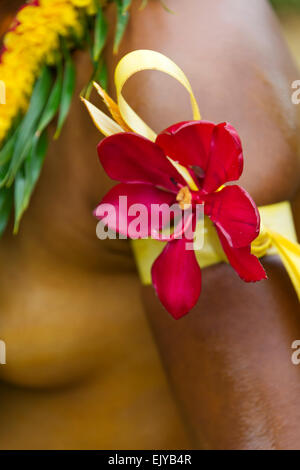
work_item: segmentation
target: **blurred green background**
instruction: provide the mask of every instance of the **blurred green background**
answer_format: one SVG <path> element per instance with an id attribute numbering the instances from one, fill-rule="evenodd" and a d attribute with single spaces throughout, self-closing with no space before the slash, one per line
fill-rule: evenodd
<path id="1" fill-rule="evenodd" d="M 270 1 L 277 13 L 282 26 L 283 33 L 289 46 L 295 60 L 300 70 L 300 0 L 270 0 Z"/>
<path id="2" fill-rule="evenodd" d="M 271 4 L 278 10 L 282 10 L 285 9 L 285 10 L 289 9 L 291 10 L 300 9 L 300 0 L 270 0 Z"/>

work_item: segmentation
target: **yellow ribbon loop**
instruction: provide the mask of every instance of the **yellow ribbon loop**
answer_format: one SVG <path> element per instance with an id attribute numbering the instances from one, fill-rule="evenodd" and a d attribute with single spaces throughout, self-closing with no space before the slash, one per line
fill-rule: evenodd
<path id="1" fill-rule="evenodd" d="M 192 90 L 191 86 L 185 74 L 173 61 L 162 54 L 151 50 L 138 50 L 127 54 L 121 59 L 116 68 L 115 73 L 115 83 L 117 98 L 117 105 L 97 83 L 93 83 L 95 87 L 107 106 L 112 115 L 115 120 L 111 119 L 87 100 L 83 98 L 82 99 L 97 128 L 106 136 L 119 132 L 131 130 L 153 141 L 156 139 L 156 134 L 135 112 L 126 101 L 122 94 L 123 88 L 128 79 L 138 72 L 146 70 L 156 70 L 168 74 L 182 84 L 189 94 L 193 113 L 193 120 L 200 120 L 201 117 L 197 102 Z M 115 127 L 115 121 L 123 125 Z M 117 118 L 121 114 L 121 121 Z"/>
<path id="2" fill-rule="evenodd" d="M 151 50 L 136 50 L 124 56 L 117 65 L 115 72 L 115 81 L 117 100 L 121 116 L 127 125 L 135 132 L 153 141 L 156 139 L 156 134 L 135 112 L 127 103 L 122 94 L 123 88 L 128 79 L 138 72 L 146 70 L 155 70 L 160 71 L 169 75 L 181 83 L 188 92 L 190 97 L 194 120 L 200 120 L 201 117 L 197 102 L 192 90 L 191 86 L 185 74 L 173 61 L 162 54 Z M 186 181 L 189 186 L 193 191 L 198 189 L 190 174 L 185 167 L 170 159 L 171 162 L 176 168 Z"/>
<path id="3" fill-rule="evenodd" d="M 262 227 L 261 228 L 260 233 L 258 237 L 252 242 L 251 249 L 252 254 L 253 254 L 258 257 L 263 257 L 272 246 L 272 240 L 267 231 Z"/>
<path id="4" fill-rule="evenodd" d="M 193 120 L 201 120 L 199 108 L 190 84 L 184 72 L 171 60 L 162 54 L 151 50 L 136 50 L 124 56 L 117 65 L 115 72 L 115 83 L 117 96 L 117 100 L 122 117 L 132 130 L 154 141 L 156 137 L 155 133 L 133 110 L 127 103 L 122 94 L 123 87 L 128 79 L 137 72 L 147 70 L 157 70 L 168 74 L 182 84 L 189 93 L 193 112 Z"/>

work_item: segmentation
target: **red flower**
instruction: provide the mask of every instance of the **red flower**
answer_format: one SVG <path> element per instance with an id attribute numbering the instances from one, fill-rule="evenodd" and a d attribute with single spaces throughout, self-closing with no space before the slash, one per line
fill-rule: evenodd
<path id="1" fill-rule="evenodd" d="M 150 209 L 151 204 L 173 204 L 177 201 L 182 209 L 184 202 L 192 207 L 192 216 L 185 225 L 183 235 L 174 231 L 163 251 L 153 264 L 152 269 L 153 284 L 160 300 L 167 310 L 177 319 L 186 314 L 197 302 L 201 289 L 201 273 L 194 250 L 186 250 L 186 231 L 195 229 L 195 204 L 204 204 L 204 212 L 214 223 L 223 248 L 230 263 L 244 281 L 249 282 L 265 279 L 266 275 L 259 261 L 250 251 L 251 242 L 258 236 L 260 228 L 260 219 L 257 207 L 247 192 L 239 186 L 233 185 L 222 187 L 225 183 L 240 179 L 243 168 L 243 159 L 241 142 L 235 129 L 226 122 L 218 125 L 205 121 L 192 121 L 175 124 L 158 135 L 155 143 L 133 133 L 121 133 L 106 138 L 98 145 L 98 152 L 101 163 L 109 176 L 120 183 L 109 191 L 95 211 L 95 215 L 101 220 L 103 204 L 113 204 L 120 219 L 109 223 L 110 228 L 120 233 L 125 233 L 130 237 L 130 230 L 127 229 L 130 218 L 119 206 L 119 196 L 128 196 L 128 205 L 141 203 Z M 197 191 L 191 190 L 185 180 L 166 156 L 187 168 L 197 186 Z M 141 233 L 141 237 L 155 236 L 149 224 Z"/>

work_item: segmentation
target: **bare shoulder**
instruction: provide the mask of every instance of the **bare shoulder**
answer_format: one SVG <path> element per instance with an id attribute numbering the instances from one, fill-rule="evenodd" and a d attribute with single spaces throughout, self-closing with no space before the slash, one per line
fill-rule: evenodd
<path id="1" fill-rule="evenodd" d="M 285 199 L 293 199 L 298 189 L 300 180 L 299 133 L 299 108 L 291 103 L 291 83 L 298 78 L 299 74 L 291 59 L 275 16 L 266 1 L 256 0 L 251 2 L 230 0 L 203 2 L 196 0 L 185 2 L 175 0 L 171 3 L 174 14 L 166 12 L 158 1 L 148 2 L 148 7 L 139 12 L 139 1 L 133 2 L 131 21 L 118 57 L 108 58 L 112 85 L 112 74 L 117 60 L 127 52 L 139 48 L 153 49 L 165 53 L 181 66 L 190 80 L 200 106 L 203 118 L 217 122 L 228 121 L 237 128 L 243 142 L 245 158 L 245 171 L 241 182 L 251 193 L 259 204 L 266 204 Z M 132 78 L 126 90 L 127 96 L 134 108 L 158 131 L 174 122 L 190 118 L 189 102 L 185 92 L 177 83 L 157 72 L 144 72 Z M 108 46 L 108 57 L 112 50 Z"/>
<path id="2" fill-rule="evenodd" d="M 274 257 L 263 260 L 270 280 L 255 284 L 244 284 L 227 265 L 222 264 L 203 270 L 202 296 L 191 314 L 175 323 L 161 307 L 150 285 L 143 289 L 145 304 L 170 380 L 183 411 L 196 436 L 196 445 L 202 448 L 258 449 L 285 448 L 299 448 L 298 399 L 300 385 L 298 371 L 290 361 L 290 344 L 299 334 L 298 301 L 285 270 L 278 259 Z M 203 118 L 217 122 L 228 121 L 237 129 L 243 141 L 245 161 L 245 169 L 241 183 L 251 194 L 258 205 L 295 198 L 299 189 L 300 161 L 298 149 L 299 122 L 298 109 L 291 101 L 291 83 L 299 77 L 282 37 L 278 23 L 266 0 L 212 0 L 208 2 L 196 0 L 185 2 L 174 0 L 172 6 L 175 14 L 169 14 L 162 9 L 159 2 L 148 2 L 148 7 L 141 14 L 138 10 L 138 2 L 134 3 L 132 19 L 119 56 L 138 48 L 155 49 L 167 55 L 180 65 L 189 78 L 199 103 Z M 125 93 L 131 104 L 157 131 L 177 121 L 190 118 L 189 102 L 185 93 L 178 84 L 156 72 L 142 74 L 131 80 Z M 109 63 L 111 75 L 118 57 Z"/>

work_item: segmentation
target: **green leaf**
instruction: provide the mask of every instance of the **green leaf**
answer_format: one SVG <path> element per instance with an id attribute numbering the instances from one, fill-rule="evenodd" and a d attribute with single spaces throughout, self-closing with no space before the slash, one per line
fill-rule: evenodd
<path id="1" fill-rule="evenodd" d="M 46 154 L 48 145 L 47 134 L 45 130 L 40 136 L 35 139 L 32 150 L 25 162 L 26 189 L 26 204 L 28 206 L 31 195 L 39 177 Z"/>
<path id="2" fill-rule="evenodd" d="M 69 54 L 66 59 L 65 66 L 63 82 L 61 101 L 60 105 L 58 121 L 56 132 L 54 136 L 54 140 L 58 138 L 61 132 L 63 126 L 68 114 L 70 107 L 75 87 L 75 75 L 76 77 L 75 67 Z"/>
<path id="3" fill-rule="evenodd" d="M 101 7 L 99 7 L 95 22 L 95 31 L 94 38 L 93 53 L 92 55 L 94 63 L 98 61 L 101 53 L 106 42 L 107 37 L 108 27 L 107 22 L 105 18 L 102 10 Z"/>
<path id="4" fill-rule="evenodd" d="M 62 64 L 60 63 L 58 67 L 57 74 L 57 78 L 55 82 L 51 92 L 49 98 L 38 125 L 37 132 L 40 135 L 52 120 L 56 114 L 58 110 L 61 98 L 63 82 L 63 73 Z"/>
<path id="5" fill-rule="evenodd" d="M 15 176 L 29 151 L 31 146 L 31 141 L 37 126 L 38 121 L 47 101 L 51 86 L 52 80 L 52 76 L 48 67 L 44 67 L 40 77 L 37 81 L 33 91 L 28 111 L 20 125 L 18 134 L 7 176 L 4 180 L 8 187 L 10 186 L 14 180 Z"/>
<path id="6" fill-rule="evenodd" d="M 117 2 L 117 23 L 115 36 L 114 43 L 113 51 L 115 54 L 118 52 L 119 46 L 123 37 L 129 18 L 129 14 L 128 9 L 130 5 L 131 1 L 132 0 L 116 0 Z"/>
<path id="7" fill-rule="evenodd" d="M 2 166 L 8 162 L 12 157 L 15 144 L 17 137 L 18 131 L 17 133 L 17 129 L 8 139 L 3 146 L 0 152 L 0 166 Z"/>
<path id="8" fill-rule="evenodd" d="M 0 235 L 1 237 L 8 223 L 10 216 L 12 207 L 13 199 L 13 193 L 12 188 L 4 188 L 0 189 Z"/>
<path id="9" fill-rule="evenodd" d="M 100 58 L 96 64 L 93 71 L 92 75 L 88 83 L 82 91 L 80 96 L 84 96 L 88 101 L 90 99 L 90 95 L 93 89 L 93 82 L 95 81 L 99 83 L 105 90 L 107 89 L 108 81 L 108 74 L 107 67 L 103 59 L 104 58 Z"/>
<path id="10" fill-rule="evenodd" d="M 30 200 L 32 194 L 39 177 L 45 157 L 48 143 L 46 130 L 39 136 L 35 136 L 31 151 L 25 161 L 24 167 L 18 172 L 15 183 L 15 218 L 14 233 L 17 233 L 22 216 L 28 207 Z"/>
<path id="11" fill-rule="evenodd" d="M 123 11 L 122 9 L 123 14 L 127 12 L 129 9 L 131 5 L 132 1 L 133 0 L 124 0 L 122 1 L 122 5 Z"/>
<path id="12" fill-rule="evenodd" d="M 1 166 L 0 167 L 0 190 L 1 192 L 1 188 L 4 187 L 7 176 L 8 171 L 9 167 L 9 161 Z"/>
<path id="13" fill-rule="evenodd" d="M 106 63 L 103 61 L 102 60 L 100 69 L 96 71 L 94 81 L 98 82 L 104 90 L 107 90 L 108 88 L 108 72 Z"/>
<path id="14" fill-rule="evenodd" d="M 15 222 L 13 232 L 15 234 L 17 234 L 21 217 L 23 213 L 26 208 L 24 206 L 24 201 L 26 182 L 24 175 L 22 170 L 19 170 L 15 178 L 14 189 L 14 194 L 15 216 Z"/>

